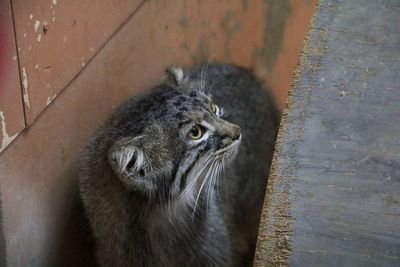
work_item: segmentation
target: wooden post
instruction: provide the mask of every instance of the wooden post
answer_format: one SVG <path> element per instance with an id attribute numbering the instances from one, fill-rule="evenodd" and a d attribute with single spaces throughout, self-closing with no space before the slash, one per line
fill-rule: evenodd
<path id="1" fill-rule="evenodd" d="M 255 266 L 400 266 L 400 2 L 385 0 L 368 1 L 346 0 L 325 0 L 320 2 L 299 64 L 289 101 L 282 122 L 266 196 L 255 259 Z"/>

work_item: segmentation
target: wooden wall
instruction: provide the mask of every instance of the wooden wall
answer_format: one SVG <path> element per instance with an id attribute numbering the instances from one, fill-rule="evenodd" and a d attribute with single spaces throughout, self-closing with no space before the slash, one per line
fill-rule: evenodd
<path id="1" fill-rule="evenodd" d="M 77 165 L 82 148 L 92 132 L 110 113 L 124 99 L 159 82 L 163 70 L 169 65 L 180 65 L 187 67 L 198 63 L 214 61 L 231 62 L 253 68 L 262 80 L 272 89 L 281 108 L 284 104 L 291 79 L 316 1 L 296 0 L 264 0 L 198 1 L 181 0 L 177 1 L 69 0 L 0 0 L 0 118 L 1 122 L 0 141 L 0 187 L 3 224 L 0 233 L 0 254 L 7 255 L 1 259 L 10 266 L 91 266 L 93 262 L 89 229 L 79 202 L 76 197 Z"/>

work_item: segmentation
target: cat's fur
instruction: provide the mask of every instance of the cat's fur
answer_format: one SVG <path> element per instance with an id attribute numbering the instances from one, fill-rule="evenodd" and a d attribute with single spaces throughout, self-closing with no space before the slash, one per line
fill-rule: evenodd
<path id="1" fill-rule="evenodd" d="M 84 151 L 80 180 L 80 193 L 95 237 L 97 259 L 101 266 L 237 266 L 251 264 L 255 245 L 262 203 L 278 125 L 278 116 L 271 97 L 249 71 L 232 65 L 211 64 L 196 67 L 184 72 L 179 68 L 170 69 L 164 82 L 143 95 L 127 101 L 97 133 Z M 193 139 L 194 124 L 200 124 L 204 134 L 199 141 Z M 220 108 L 212 107 L 214 101 Z"/>

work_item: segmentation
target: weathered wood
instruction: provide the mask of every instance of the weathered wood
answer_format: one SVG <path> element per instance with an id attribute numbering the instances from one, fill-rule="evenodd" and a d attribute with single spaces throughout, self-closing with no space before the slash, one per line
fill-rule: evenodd
<path id="1" fill-rule="evenodd" d="M 346 0 L 326 0 L 321 2 L 305 45 L 289 102 L 282 122 L 264 206 L 255 261 L 255 266 L 400 266 L 400 2 L 385 0 L 368 1 Z"/>

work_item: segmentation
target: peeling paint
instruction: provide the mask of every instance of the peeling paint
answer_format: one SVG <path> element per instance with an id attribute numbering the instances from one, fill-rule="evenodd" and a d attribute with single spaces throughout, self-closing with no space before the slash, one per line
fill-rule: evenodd
<path id="1" fill-rule="evenodd" d="M 24 67 L 22 69 L 22 82 L 24 91 L 23 96 L 24 102 L 26 106 L 30 109 L 30 104 L 28 92 L 28 75 Z"/>
<path id="2" fill-rule="evenodd" d="M 35 32 L 39 32 L 40 22 L 39 20 L 36 20 L 34 24 L 34 28 Z"/>
<path id="3" fill-rule="evenodd" d="M 24 67 L 22 68 L 23 72 L 22 74 L 23 82 L 24 90 L 27 90 L 28 88 L 28 83 L 27 74 L 25 69 Z"/>
<path id="4" fill-rule="evenodd" d="M 34 14 L 30 14 L 29 19 L 32 20 L 34 16 L 32 15 Z"/>
<path id="5" fill-rule="evenodd" d="M 46 106 L 47 106 L 52 103 L 57 96 L 57 94 L 55 94 L 55 95 L 51 97 L 51 96 L 48 97 L 46 102 Z"/>
<path id="6" fill-rule="evenodd" d="M 25 33 L 23 35 L 25 39 L 27 36 L 27 34 Z"/>
<path id="7" fill-rule="evenodd" d="M 37 41 L 40 42 L 41 40 L 41 34 L 39 34 L 37 38 Z"/>
<path id="8" fill-rule="evenodd" d="M 52 0 L 52 4 L 55 5 L 57 4 L 57 0 Z"/>
<path id="9" fill-rule="evenodd" d="M 15 56 L 17 55 L 13 56 L 13 60 L 16 61 L 17 60 L 17 56 Z"/>
<path id="10" fill-rule="evenodd" d="M 2 121 L 1 123 L 2 127 L 2 134 L 3 136 L 1 145 L 0 150 L 0 152 L 6 148 L 18 135 L 18 133 L 14 134 L 13 136 L 9 136 L 7 132 L 5 119 L 4 114 L 1 110 L 0 112 L 0 116 Z"/>
<path id="11" fill-rule="evenodd" d="M 42 29 L 44 34 L 46 34 L 48 32 L 49 28 L 48 22 L 46 20 L 44 23 L 43 21 L 43 25 Z"/>
<path id="12" fill-rule="evenodd" d="M 35 66 L 35 69 L 38 69 L 39 67 L 39 65 L 37 63 Z"/>

